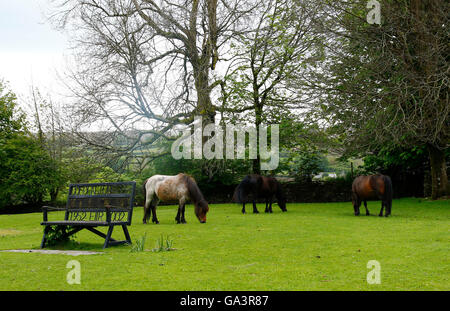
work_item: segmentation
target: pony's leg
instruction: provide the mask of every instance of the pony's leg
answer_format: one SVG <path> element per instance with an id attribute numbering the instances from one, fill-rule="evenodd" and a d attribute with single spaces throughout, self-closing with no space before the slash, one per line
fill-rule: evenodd
<path id="1" fill-rule="evenodd" d="M 379 215 L 381 218 L 383 215 L 383 210 L 385 206 L 385 202 L 383 200 L 381 203 L 381 209 Z M 385 213 L 387 212 L 387 206 L 386 208 L 386 212 Z"/>
<path id="2" fill-rule="evenodd" d="M 259 211 L 257 209 L 256 204 L 254 199 L 253 202 L 253 213 L 259 213 Z"/>
<path id="3" fill-rule="evenodd" d="M 183 203 L 181 209 L 181 223 L 185 224 L 186 223 L 187 223 L 185 219 L 185 203 Z"/>
<path id="4" fill-rule="evenodd" d="M 245 208 L 245 200 L 243 203 L 242 213 L 245 214 L 246 213 Z"/>
<path id="5" fill-rule="evenodd" d="M 144 204 L 144 210 L 143 221 L 142 219 L 144 225 L 145 224 L 147 223 L 147 218 L 146 220 L 147 216 L 146 218 L 148 212 L 146 211 L 148 210 Z"/>
<path id="6" fill-rule="evenodd" d="M 272 198 L 270 198 L 269 201 L 269 213 L 273 213 L 272 208 Z"/>
<path id="7" fill-rule="evenodd" d="M 391 213 L 391 206 L 392 202 L 386 201 L 382 201 L 384 202 L 385 210 L 385 215 L 383 216 L 388 217 Z"/>
<path id="8" fill-rule="evenodd" d="M 265 202 L 266 206 L 265 207 L 265 213 L 268 213 L 269 211 L 269 206 L 268 208 L 269 204 L 268 199 L 266 199 Z"/>
<path id="9" fill-rule="evenodd" d="M 159 224 L 159 222 L 157 218 L 156 212 L 156 208 L 158 203 L 158 200 L 157 199 L 153 199 L 151 203 L 152 213 L 153 214 L 152 217 L 152 222 L 156 224 Z"/>
<path id="10" fill-rule="evenodd" d="M 147 224 L 148 220 L 149 221 L 151 214 L 151 201 L 147 200 L 146 200 L 144 204 L 144 209 L 143 224 Z"/>
<path id="11" fill-rule="evenodd" d="M 176 218 L 175 219 L 177 223 L 178 224 L 182 223 L 186 223 L 185 216 L 184 217 L 185 205 L 185 201 L 184 199 L 180 199 L 179 204 L 179 206 Z"/>
<path id="12" fill-rule="evenodd" d="M 387 201 L 386 204 L 386 210 L 385 217 L 388 217 L 391 213 L 392 201 Z"/>
<path id="13" fill-rule="evenodd" d="M 364 206 L 366 211 L 366 215 L 369 216 L 370 215 L 369 211 L 367 207 L 367 202 L 368 201 L 364 200 Z"/>
<path id="14" fill-rule="evenodd" d="M 361 200 L 360 202 L 359 198 L 355 200 L 354 207 L 354 212 L 355 216 L 359 216 L 360 215 L 360 211 L 359 208 L 361 204 Z"/>
<path id="15" fill-rule="evenodd" d="M 179 205 L 178 211 L 176 216 L 175 219 L 177 223 L 177 224 L 181 223 L 181 217 L 180 219 L 181 215 L 181 205 Z"/>
<path id="16" fill-rule="evenodd" d="M 150 206 L 148 207 L 147 207 L 146 211 L 146 215 L 144 216 L 145 218 L 145 222 L 143 223 L 147 224 L 149 222 L 152 212 L 152 210 Z"/>

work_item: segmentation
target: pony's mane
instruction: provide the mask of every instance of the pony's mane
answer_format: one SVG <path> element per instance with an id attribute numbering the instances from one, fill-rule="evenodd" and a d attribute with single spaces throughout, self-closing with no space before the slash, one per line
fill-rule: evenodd
<path id="1" fill-rule="evenodd" d="M 188 189 L 189 193 L 191 199 L 194 204 L 198 203 L 202 201 L 206 201 L 198 186 L 195 181 L 191 176 L 184 174 L 183 173 L 183 178 L 185 182 Z"/>

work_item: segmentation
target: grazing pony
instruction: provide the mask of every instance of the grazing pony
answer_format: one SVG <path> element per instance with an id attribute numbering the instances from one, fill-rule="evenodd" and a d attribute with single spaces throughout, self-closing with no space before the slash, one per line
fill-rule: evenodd
<path id="1" fill-rule="evenodd" d="M 191 201 L 194 205 L 194 211 L 201 224 L 206 222 L 206 215 L 209 210 L 209 207 L 194 179 L 187 175 L 181 173 L 175 176 L 155 175 L 149 178 L 144 183 L 144 195 L 145 199 L 144 206 L 144 212 L 143 223 L 146 224 L 152 214 L 152 222 L 158 224 L 159 222 L 156 215 L 156 207 L 160 200 L 166 202 L 171 202 L 178 201 L 179 206 L 177 215 L 175 219 L 177 223 L 186 223 L 185 216 L 185 207 L 186 201 Z"/>
<path id="2" fill-rule="evenodd" d="M 379 216 L 383 216 L 383 210 L 385 207 L 385 216 L 388 217 L 391 213 L 392 201 L 393 195 L 392 184 L 391 180 L 389 176 L 377 174 L 378 175 L 361 176 L 357 177 L 353 182 L 352 187 L 352 201 L 355 215 L 358 216 L 360 213 L 359 208 L 361 204 L 363 200 L 366 211 L 366 215 L 370 215 L 369 211 L 367 207 L 367 199 L 378 199 L 382 201 L 381 208 Z"/>
<path id="3" fill-rule="evenodd" d="M 265 213 L 272 213 L 272 200 L 274 195 L 282 212 L 286 212 L 286 201 L 280 183 L 274 178 L 253 174 L 251 175 L 247 175 L 236 188 L 233 196 L 233 200 L 238 203 L 243 203 L 242 213 L 245 213 L 245 206 L 246 202 L 249 202 L 249 195 L 252 195 L 253 213 L 259 213 L 256 207 L 255 199 L 260 198 L 264 198 L 266 204 Z"/>

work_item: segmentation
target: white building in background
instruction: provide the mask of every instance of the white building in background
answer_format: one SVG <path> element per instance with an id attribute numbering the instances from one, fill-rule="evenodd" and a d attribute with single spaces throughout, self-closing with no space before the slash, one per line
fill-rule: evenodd
<path id="1" fill-rule="evenodd" d="M 345 176 L 345 173 L 342 173 L 338 175 L 336 172 L 321 172 L 311 178 L 314 180 L 321 179 L 326 177 L 331 178 L 338 178 L 338 176 Z"/>

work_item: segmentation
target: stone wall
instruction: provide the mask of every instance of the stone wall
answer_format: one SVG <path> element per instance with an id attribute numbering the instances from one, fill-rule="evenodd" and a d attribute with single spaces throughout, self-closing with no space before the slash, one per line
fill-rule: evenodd
<path id="1" fill-rule="evenodd" d="M 303 202 L 307 203 L 320 202 L 346 202 L 351 201 L 351 187 L 352 181 L 339 179 L 335 180 L 319 181 L 301 183 L 295 182 L 282 183 L 283 189 L 288 202 Z M 408 178 L 401 176 L 404 178 L 396 178 L 392 180 L 393 186 L 394 198 L 409 197 L 423 197 L 423 176 L 408 176 Z M 217 184 L 213 185 L 200 185 L 202 192 L 209 203 L 231 203 L 234 190 L 237 185 L 226 185 Z"/>

